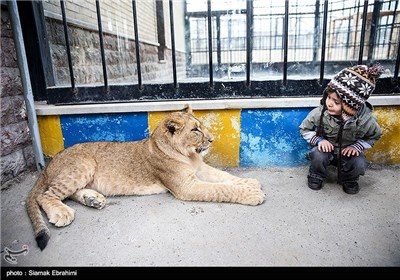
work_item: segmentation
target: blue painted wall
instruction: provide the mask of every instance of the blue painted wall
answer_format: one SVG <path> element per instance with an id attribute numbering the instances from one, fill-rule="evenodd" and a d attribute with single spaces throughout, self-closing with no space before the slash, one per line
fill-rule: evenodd
<path id="1" fill-rule="evenodd" d="M 241 115 L 241 125 L 240 166 L 295 166 L 308 164 L 305 155 L 309 148 L 307 142 L 300 136 L 298 127 L 303 120 L 312 108 L 292 109 L 266 109 L 242 110 Z"/>
<path id="2" fill-rule="evenodd" d="M 273 108 L 266 109 L 256 109 L 205 111 L 195 111 L 213 133 L 215 138 L 210 155 L 207 160 L 213 166 L 297 166 L 310 164 L 304 157 L 309 149 L 307 142 L 299 134 L 298 126 L 313 108 L 289 108 L 285 109 Z M 51 157 L 63 149 L 77 143 L 92 141 L 133 141 L 148 138 L 150 126 L 154 128 L 166 112 L 141 113 L 97 114 L 50 116 L 39 116 L 38 121 L 44 154 Z M 367 151 L 366 155 L 372 162 L 382 164 L 400 164 L 400 151 L 399 124 L 400 106 L 375 108 L 375 113 L 381 126 L 383 133 L 382 139 L 372 149 Z"/>
<path id="3" fill-rule="evenodd" d="M 67 115 L 60 116 L 60 120 L 64 143 L 65 148 L 73 145 L 77 143 L 97 141 L 131 141 L 140 140 L 149 137 L 148 120 L 148 115 L 146 111 L 145 113 L 104 114 Z"/>

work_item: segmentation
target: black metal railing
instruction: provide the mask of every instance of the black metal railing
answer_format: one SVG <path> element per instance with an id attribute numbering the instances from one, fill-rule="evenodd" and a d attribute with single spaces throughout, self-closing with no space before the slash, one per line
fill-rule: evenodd
<path id="1" fill-rule="evenodd" d="M 400 59 L 399 49 L 400 27 L 399 21 L 398 0 L 374 1 L 371 5 L 367 0 L 352 7 L 334 8 L 330 1 L 326 0 L 321 3 L 317 0 L 313 12 L 302 12 L 298 6 L 292 12 L 289 0 L 284 1 L 283 11 L 273 14 L 272 0 L 269 13 L 260 14 L 252 1 L 246 1 L 246 6 L 238 10 L 213 10 L 213 1 L 208 0 L 206 10 L 202 12 L 189 12 L 185 1 L 186 45 L 186 77 L 178 80 L 175 40 L 174 2 L 169 0 L 169 19 L 171 39 L 171 57 L 172 77 L 171 82 L 151 82 L 143 83 L 142 74 L 140 44 L 136 1 L 132 0 L 132 9 L 137 81 L 126 80 L 123 84 L 110 82 L 107 70 L 107 61 L 101 15 L 101 1 L 95 0 L 102 71 L 102 85 L 94 84 L 76 84 L 73 57 L 71 53 L 71 28 L 76 28 L 68 23 L 64 0 L 60 0 L 60 5 L 70 81 L 70 86 L 60 86 L 48 84 L 45 95 L 33 92 L 38 99 L 44 99 L 53 104 L 103 102 L 116 102 L 154 100 L 233 98 L 319 95 L 328 82 L 327 75 L 352 64 L 369 64 L 378 62 L 393 70 L 394 76 L 379 79 L 376 93 L 391 94 L 400 92 L 398 79 Z M 339 34 L 346 36 L 345 53 L 352 53 L 358 48 L 357 58 L 346 56 L 336 60 L 328 54 L 337 47 L 330 41 Z M 270 40 L 263 49 L 262 42 L 263 34 L 254 34 L 255 16 L 261 21 L 266 18 L 271 28 L 265 36 Z M 240 35 L 235 37 L 231 29 L 232 20 L 228 18 L 234 15 L 239 18 L 245 16 L 246 32 L 245 38 Z M 338 29 L 331 15 L 340 10 L 344 16 L 343 21 L 348 20 L 347 30 L 352 30 L 357 25 L 355 31 L 344 32 Z M 190 27 L 191 20 L 204 18 L 206 34 L 200 33 L 194 34 Z M 312 19 L 312 34 L 297 32 L 305 15 L 308 22 Z M 269 57 L 279 54 L 283 58 L 276 61 L 261 60 L 256 55 L 256 51 L 270 52 Z M 225 53 L 235 51 L 244 53 L 244 59 L 222 61 Z M 44 8 L 38 3 L 30 5 L 34 21 L 43 23 L 45 19 L 36 15 L 38 10 Z M 375 59 L 374 54 L 377 45 L 384 48 L 388 48 L 386 57 Z M 238 44 L 236 49 L 221 46 L 221 42 L 228 39 L 228 46 L 234 41 L 245 39 L 245 44 Z M 241 63 L 245 65 L 234 77 L 225 75 L 236 65 Z M 383 4 L 387 8 L 389 16 L 384 23 L 380 22 Z M 222 18 L 228 26 L 227 38 L 221 35 L 221 22 Z M 305 68 L 311 74 L 311 78 L 305 76 L 301 79 L 290 79 L 291 75 L 303 75 Z M 308 48 L 310 55 L 296 57 L 292 54 Z M 206 51 L 196 47 L 197 43 L 206 40 L 208 44 Z M 38 80 L 48 80 L 49 71 L 44 71 L 32 75 L 43 75 Z M 197 81 L 192 77 L 207 77 L 209 82 Z M 390 35 L 381 32 L 383 27 L 390 28 Z M 28 31 L 29 22 L 23 22 L 23 28 Z M 37 52 L 43 55 L 43 46 L 39 45 Z M 388 36 L 392 39 L 389 43 L 381 41 Z M 396 45 L 397 51 L 393 57 L 391 49 Z M 47 32 L 36 28 L 35 33 Z M 208 56 L 202 61 L 195 57 Z M 34 52 L 28 56 L 28 62 L 35 54 Z M 346 0 L 331 1 L 340 4 Z M 252 46 L 257 37 L 257 47 Z M 291 27 L 294 23 L 296 27 L 294 32 Z M 218 59 L 214 64 L 214 54 Z M 186 78 L 191 78 L 189 83 Z"/>

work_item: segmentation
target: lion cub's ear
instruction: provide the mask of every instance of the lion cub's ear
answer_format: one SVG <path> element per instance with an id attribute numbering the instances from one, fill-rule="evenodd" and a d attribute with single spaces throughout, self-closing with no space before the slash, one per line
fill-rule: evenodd
<path id="1" fill-rule="evenodd" d="M 188 113 L 188 114 L 192 114 L 193 116 L 193 111 L 191 105 L 189 104 L 185 104 L 185 105 L 182 111 Z"/>
<path id="2" fill-rule="evenodd" d="M 168 117 L 167 118 L 164 123 L 168 131 L 172 134 L 177 133 L 175 132 L 182 130 L 185 124 L 185 120 L 183 118 L 176 116 L 172 116 L 172 115 Z"/>

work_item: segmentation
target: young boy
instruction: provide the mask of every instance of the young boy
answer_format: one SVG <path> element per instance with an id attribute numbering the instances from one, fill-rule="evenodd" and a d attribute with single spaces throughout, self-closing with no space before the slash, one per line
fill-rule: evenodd
<path id="1" fill-rule="evenodd" d="M 337 166 L 338 174 L 338 183 L 342 185 L 345 193 L 356 194 L 359 190 L 358 180 L 360 175 L 364 175 L 365 171 L 369 165 L 363 153 L 367 149 L 372 147 L 380 138 L 382 133 L 376 118 L 372 114 L 373 106 L 366 101 L 375 88 L 376 81 L 384 71 L 380 65 L 369 67 L 365 65 L 358 65 L 341 70 L 329 83 L 324 92 L 320 106 L 312 110 L 299 126 L 301 136 L 312 146 L 306 157 L 311 161 L 308 177 L 308 186 L 315 191 L 321 189 L 324 180 L 327 176 L 327 166 L 332 164 Z"/>

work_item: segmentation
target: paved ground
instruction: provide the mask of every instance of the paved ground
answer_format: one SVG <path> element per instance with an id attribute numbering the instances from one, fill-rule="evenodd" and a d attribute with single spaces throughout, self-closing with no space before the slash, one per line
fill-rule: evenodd
<path id="1" fill-rule="evenodd" d="M 266 202 L 259 206 L 245 206 L 237 204 L 192 202 L 179 201 L 168 194 L 140 197 L 109 197 L 107 206 L 101 210 L 92 209 L 71 201 L 66 202 L 76 210 L 76 220 L 66 228 L 50 227 L 52 236 L 46 249 L 42 253 L 37 247 L 25 209 L 24 200 L 37 177 L 37 173 L 28 173 L 2 188 L 1 194 L 1 265 L 6 267 L 77 266 L 259 266 L 365 266 L 400 267 L 400 166 L 374 166 L 360 179 L 361 189 L 357 195 L 347 195 L 334 181 L 334 171 L 321 191 L 312 191 L 306 185 L 307 166 L 291 168 L 233 168 L 227 170 L 239 176 L 256 178 L 261 181 L 266 195 Z M 30 249 L 26 254 L 14 255 L 15 265 L 6 257 L 8 249 L 14 251 L 22 250 L 26 244 Z"/>

